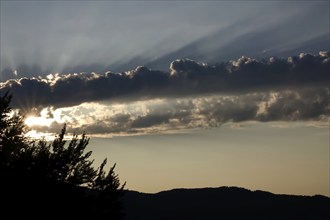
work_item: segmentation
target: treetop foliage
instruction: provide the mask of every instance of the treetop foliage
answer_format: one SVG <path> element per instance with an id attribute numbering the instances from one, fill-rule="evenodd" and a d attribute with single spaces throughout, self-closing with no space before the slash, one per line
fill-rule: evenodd
<path id="1" fill-rule="evenodd" d="M 92 151 L 85 152 L 86 148 L 89 143 L 89 139 L 84 132 L 80 137 L 74 134 L 70 141 L 65 140 L 66 124 L 51 143 L 44 140 L 38 140 L 32 141 L 24 137 L 29 128 L 24 124 L 24 117 L 18 112 L 13 112 L 10 106 L 12 96 L 6 93 L 0 99 L 0 171 L 1 179 L 7 181 L 7 187 L 11 186 L 13 182 L 23 186 L 32 181 L 35 183 L 41 182 L 55 183 L 66 187 L 72 187 L 85 188 L 84 192 L 78 195 L 89 204 L 89 208 L 100 216 L 111 216 L 118 220 L 120 215 L 119 204 L 119 198 L 123 195 L 125 183 L 121 186 L 118 175 L 114 171 L 116 163 L 113 165 L 107 173 L 104 169 L 108 159 L 105 159 L 99 167 L 95 168 L 93 165 L 94 160 L 91 160 Z M 86 192 L 90 193 L 86 196 Z"/>

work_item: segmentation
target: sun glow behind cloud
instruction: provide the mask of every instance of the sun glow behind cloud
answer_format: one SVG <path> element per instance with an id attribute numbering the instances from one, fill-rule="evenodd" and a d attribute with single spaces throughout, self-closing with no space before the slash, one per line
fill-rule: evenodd
<path id="1" fill-rule="evenodd" d="M 64 119 L 61 118 L 61 110 L 54 110 L 53 107 L 49 107 L 42 109 L 38 115 L 29 115 L 25 120 L 25 124 L 31 127 L 36 126 L 42 126 L 49 127 L 55 122 L 60 123 L 64 123 Z"/>
<path id="2" fill-rule="evenodd" d="M 25 124 L 29 126 L 45 126 L 49 127 L 52 123 L 55 120 L 51 119 L 42 117 L 33 116 L 29 116 L 25 121 Z"/>

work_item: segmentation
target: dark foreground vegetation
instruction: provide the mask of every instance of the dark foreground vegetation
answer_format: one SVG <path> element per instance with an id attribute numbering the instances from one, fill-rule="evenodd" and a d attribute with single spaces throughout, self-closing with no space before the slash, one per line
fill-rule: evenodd
<path id="1" fill-rule="evenodd" d="M 102 218 L 111 219 L 121 219 L 123 215 L 119 199 L 124 193 L 124 185 L 121 186 L 118 177 L 114 171 L 115 165 L 107 173 L 103 170 L 106 164 L 106 158 L 103 162 L 97 169 L 93 167 L 93 162 L 90 158 L 92 152 L 84 152 L 90 140 L 83 134 L 81 137 L 75 136 L 67 143 L 65 139 L 66 127 L 64 126 L 62 130 L 55 140 L 49 143 L 44 140 L 32 141 L 26 138 L 27 127 L 24 124 L 24 118 L 18 113 L 13 113 L 10 107 L 11 96 L 7 92 L 4 96 L 0 97 L 0 178 L 1 220 L 5 215 L 7 219 L 36 218 L 45 218 L 45 219 L 57 217 L 66 218 L 70 217 L 75 219 L 90 217 L 98 219 Z"/>
<path id="2" fill-rule="evenodd" d="M 218 188 L 190 189 L 178 189 L 152 194 L 148 194 L 131 191 L 126 192 L 124 198 L 124 202 L 126 210 L 126 220 L 140 219 L 147 220 L 157 219 L 158 220 L 213 220 L 217 219 L 236 220 L 266 220 L 326 220 L 330 219 L 330 198 L 321 195 L 311 196 L 278 195 L 267 192 L 259 191 L 252 191 L 241 188 L 233 187 L 222 187 Z"/>

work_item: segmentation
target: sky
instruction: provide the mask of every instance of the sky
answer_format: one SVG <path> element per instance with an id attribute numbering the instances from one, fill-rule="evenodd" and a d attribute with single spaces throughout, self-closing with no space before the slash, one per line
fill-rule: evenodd
<path id="1" fill-rule="evenodd" d="M 52 138 L 66 122 L 69 133 L 81 133 L 85 131 L 91 138 L 91 146 L 97 163 L 105 157 L 114 163 L 122 180 L 127 182 L 128 188 L 145 192 L 156 192 L 173 188 L 213 187 L 229 185 L 289 194 L 321 194 L 330 196 L 329 187 L 329 126 L 330 8 L 329 1 L 0 1 L 0 94 L 10 91 L 13 95 L 12 106 L 27 115 L 26 124 L 31 127 L 30 136 Z"/>

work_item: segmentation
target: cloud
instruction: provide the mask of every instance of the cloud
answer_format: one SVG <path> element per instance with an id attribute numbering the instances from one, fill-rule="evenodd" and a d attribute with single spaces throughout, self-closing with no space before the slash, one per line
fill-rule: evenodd
<path id="1" fill-rule="evenodd" d="M 330 111 L 328 104 L 329 88 L 325 89 L 306 88 L 296 91 L 285 91 L 273 93 L 270 96 L 267 102 L 265 102 L 266 108 L 264 113 L 258 116 L 258 119 L 262 121 L 270 121 L 283 120 L 287 121 L 298 120 L 315 119 L 324 115 L 329 115 Z"/>
<path id="2" fill-rule="evenodd" d="M 122 101 L 146 100 L 157 98 L 171 98 L 209 94 L 230 94 L 263 91 L 274 89 L 312 86 L 325 87 L 329 84 L 330 53 L 322 51 L 317 55 L 302 53 L 298 56 L 290 57 L 286 59 L 273 57 L 268 60 L 257 60 L 243 56 L 237 60 L 224 62 L 212 66 L 205 63 L 198 62 L 188 59 L 175 60 L 170 65 L 170 72 L 153 70 L 140 66 L 133 70 L 120 73 L 107 72 L 103 74 L 93 73 L 50 74 L 45 77 L 12 79 L 0 84 L 0 94 L 9 90 L 14 96 L 13 102 L 14 106 L 26 109 L 43 106 L 53 106 L 57 107 L 72 106 L 87 102 L 110 100 L 115 102 Z"/>
<path id="3" fill-rule="evenodd" d="M 77 132 L 86 131 L 90 134 L 107 135 L 113 136 L 120 135 L 133 135 L 170 132 L 179 131 L 184 131 L 189 129 L 218 127 L 226 123 L 236 123 L 241 124 L 248 121 L 271 122 L 280 122 L 307 121 L 311 124 L 317 125 L 326 121 L 330 111 L 328 104 L 329 88 L 304 88 L 294 90 L 277 90 L 227 95 L 209 95 L 197 97 L 152 99 L 145 101 L 136 101 L 123 104 L 107 103 L 84 103 L 77 106 L 54 109 L 50 108 L 41 111 L 43 115 L 54 122 L 48 127 L 32 126 L 33 129 L 45 132 L 52 133 L 58 132 L 62 123 L 67 122 L 69 132 Z"/>

